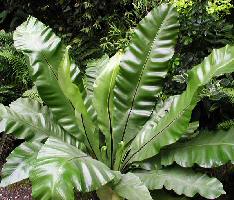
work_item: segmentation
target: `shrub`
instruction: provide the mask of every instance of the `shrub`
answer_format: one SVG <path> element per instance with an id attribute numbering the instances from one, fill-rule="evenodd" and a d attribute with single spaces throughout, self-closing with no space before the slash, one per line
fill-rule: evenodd
<path id="1" fill-rule="evenodd" d="M 31 86 L 31 78 L 29 74 L 29 71 L 27 62 L 25 56 L 20 52 L 15 49 L 13 45 L 13 41 L 12 34 L 10 33 L 6 33 L 2 30 L 0 33 L 0 84 L 0 102 L 6 104 L 7 104 L 21 96 L 24 90 L 25 90 Z"/>
<path id="2" fill-rule="evenodd" d="M 164 4 L 153 9 L 138 25 L 131 43 L 124 54 L 120 51 L 110 58 L 106 56 L 99 60 L 95 70 L 92 63 L 87 71 L 87 75 L 83 79 L 79 70 L 69 56 L 69 47 L 65 47 L 57 36 L 47 27 L 35 18 L 29 17 L 27 21 L 17 28 L 14 34 L 14 43 L 17 49 L 23 51 L 29 58 L 35 84 L 44 105 L 37 101 L 25 98 L 21 98 L 11 103 L 9 107 L 1 105 L 0 110 L 1 127 L 9 134 L 25 141 L 11 153 L 3 169 L 3 178 L 0 186 L 5 186 L 29 177 L 32 182 L 33 197 L 37 199 L 74 199 L 73 188 L 82 192 L 91 192 L 96 190 L 98 197 L 103 200 L 110 199 L 151 200 L 157 196 L 169 198 L 170 194 L 161 193 L 163 186 L 169 190 L 173 189 L 177 194 L 191 197 L 198 193 L 202 196 L 211 199 L 215 198 L 225 193 L 221 183 L 216 179 L 189 169 L 196 164 L 202 167 L 207 168 L 219 166 L 234 160 L 233 149 L 233 127 L 227 131 L 206 132 L 198 132 L 194 134 L 198 126 L 198 122 L 190 123 L 192 111 L 201 98 L 200 93 L 202 89 L 213 77 L 233 72 L 234 60 L 234 47 L 228 45 L 220 49 L 213 50 L 211 54 L 189 72 L 187 88 L 181 95 L 171 96 L 163 102 L 160 97 L 166 75 L 169 68 L 168 64 L 174 53 L 173 49 L 178 31 L 177 11 L 171 5 Z"/>

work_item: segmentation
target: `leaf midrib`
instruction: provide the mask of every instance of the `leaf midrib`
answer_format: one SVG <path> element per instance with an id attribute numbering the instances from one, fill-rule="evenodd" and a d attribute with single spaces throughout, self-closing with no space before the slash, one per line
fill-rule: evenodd
<path id="1" fill-rule="evenodd" d="M 146 66 L 147 64 L 153 48 L 156 41 L 163 25 L 167 19 L 168 18 L 168 14 L 169 10 L 167 10 L 166 16 L 164 18 L 158 29 L 158 30 L 153 40 L 148 52 L 144 63 L 141 71 L 140 76 L 138 80 L 136 88 L 134 93 L 133 98 L 130 109 L 128 113 L 127 119 L 125 124 L 124 127 L 123 133 L 122 135 L 122 139 L 120 140 L 123 140 L 126 132 L 126 128 L 127 128 L 131 113 L 134 106 L 136 97 L 139 90 L 139 88 L 142 78 L 144 70 L 145 72 Z"/>
<path id="2" fill-rule="evenodd" d="M 54 193 L 54 191 L 56 187 L 55 185 L 60 181 L 60 178 L 63 171 L 62 169 L 64 166 L 65 165 L 71 161 L 77 159 L 79 159 L 85 157 L 89 157 L 87 156 L 76 156 L 78 157 L 73 157 L 69 159 L 67 159 L 63 157 L 62 158 L 64 159 L 60 166 L 59 167 L 57 171 L 58 171 L 58 175 L 55 177 L 57 177 L 55 181 L 53 181 L 54 183 L 51 190 L 53 195 Z"/>
<path id="3" fill-rule="evenodd" d="M 185 182 L 183 178 L 181 178 L 174 176 L 170 176 L 165 172 L 167 171 L 159 170 L 160 174 L 149 173 L 150 174 L 155 177 L 155 176 L 159 178 L 162 177 L 166 177 L 166 179 L 175 180 L 179 181 L 177 182 L 182 182 L 186 185 L 189 185 L 191 187 L 191 182 L 190 182 L 186 181 Z M 195 183 L 197 182 L 203 177 L 205 176 L 203 175 L 199 176 L 201 177 L 195 177 L 196 179 L 196 181 L 194 182 L 192 182 L 193 183 L 192 186 L 193 187 L 199 189 L 200 187 L 201 186 Z M 193 186 L 196 185 L 195 187 Z M 195 173 L 194 175 L 196 175 Z"/>
<path id="4" fill-rule="evenodd" d="M 157 133 L 159 134 L 157 134 L 150 139 L 143 145 L 141 146 L 139 150 L 134 153 L 125 163 L 124 168 L 128 162 L 138 153 L 149 143 L 160 134 L 165 131 L 169 126 L 170 128 L 170 125 L 182 115 L 183 115 L 186 109 L 190 107 L 190 104 L 188 104 L 177 117 L 167 125 L 160 131 Z M 217 69 L 213 71 L 215 72 L 211 72 L 211 76 L 215 75 L 217 71 L 224 67 L 225 66 L 231 63 L 234 59 L 229 59 L 231 60 L 227 62 L 222 64 L 217 68 L 215 68 Z M 193 97 L 191 100 L 192 102 Z M 202 85 L 204 85 L 203 82 Z M 198 86 L 197 88 L 199 88 Z"/>
<path id="5" fill-rule="evenodd" d="M 180 115 L 178 115 L 168 124 L 162 128 L 162 130 L 160 131 L 150 139 L 144 144 L 138 149 L 140 150 L 138 150 L 131 155 L 133 156 L 129 156 L 131 157 L 125 162 L 124 168 L 130 160 L 138 153 L 149 143 L 153 140 L 159 135 L 165 131 L 165 130 L 171 126 L 171 123 L 172 125 L 174 121 L 175 122 L 180 116 L 184 114 L 185 110 L 189 108 L 190 104 L 186 106 L 179 114 Z"/>
<path id="6" fill-rule="evenodd" d="M 215 143 L 207 144 L 193 145 L 187 145 L 183 146 L 171 147 L 167 149 L 163 150 L 165 151 L 170 150 L 180 149 L 184 149 L 196 147 L 200 147 L 211 146 L 220 146 L 225 145 L 230 146 L 234 146 L 234 144 L 232 143 L 228 143 L 224 142 L 222 143 Z"/>
<path id="7" fill-rule="evenodd" d="M 33 125 L 33 123 L 30 123 L 25 120 L 23 120 L 23 118 L 18 117 L 14 115 L 13 117 L 12 114 L 10 120 L 15 122 L 16 120 L 16 122 L 19 121 L 23 124 L 25 124 L 32 127 L 32 128 L 40 131 L 46 135 L 46 136 L 50 136 L 46 133 L 48 132 L 46 132 L 38 126 Z M 2 116 L 3 120 L 5 118 L 5 119 L 9 119 L 7 116 L 3 117 L 5 116 Z M 51 133 L 52 133 L 50 129 L 49 130 L 47 126 L 46 128 L 47 128 L 46 130 Z M 35 134 L 34 135 L 35 137 Z"/>

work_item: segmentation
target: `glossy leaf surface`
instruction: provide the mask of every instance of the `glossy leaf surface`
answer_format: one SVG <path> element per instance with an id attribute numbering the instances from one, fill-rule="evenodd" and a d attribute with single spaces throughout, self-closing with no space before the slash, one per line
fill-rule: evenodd
<path id="1" fill-rule="evenodd" d="M 131 200 L 152 200 L 152 198 L 147 188 L 141 181 L 138 177 L 131 173 L 128 173 L 123 175 L 120 181 L 113 189 L 118 195 L 126 199 Z"/>
<path id="2" fill-rule="evenodd" d="M 81 149 L 83 145 L 75 137 L 71 135 L 58 125 L 53 118 L 52 114 L 49 109 L 45 106 L 43 106 L 37 101 L 24 98 L 20 98 L 10 104 L 10 107 L 4 106 L 0 104 L 0 118 L 2 122 L 2 126 L 4 126 L 4 130 L 7 134 L 11 134 L 15 136 L 19 139 L 24 139 L 28 141 L 41 141 L 49 137 L 49 136 L 53 136 L 58 138 Z"/>
<path id="3" fill-rule="evenodd" d="M 110 181 L 114 178 L 114 175 L 109 168 L 102 163 L 98 161 L 93 159 L 76 148 L 53 138 L 49 138 L 45 144 L 41 149 L 38 154 L 37 161 L 34 166 L 30 174 L 30 180 L 32 181 L 33 191 L 32 193 L 34 198 L 46 200 L 53 199 L 58 199 L 69 200 L 74 199 L 74 193 L 73 189 L 84 192 L 88 192 L 96 190 Z"/>
<path id="4" fill-rule="evenodd" d="M 94 60 L 91 61 L 87 63 L 87 67 L 85 71 L 85 75 L 84 80 L 85 88 L 87 89 L 87 93 L 91 96 L 93 96 L 94 85 L 95 81 L 99 75 L 101 73 L 103 68 L 108 64 L 109 60 L 109 56 L 105 54 L 105 55 L 98 59 Z"/>
<path id="5" fill-rule="evenodd" d="M 77 85 L 73 83 L 70 73 L 72 65 L 74 64 L 70 58 L 69 53 L 69 47 L 70 49 L 69 45 L 66 49 L 65 53 L 60 66 L 58 70 L 58 80 L 60 87 L 65 95 L 70 101 L 72 104 L 74 108 L 76 113 L 77 123 L 83 135 L 85 135 L 85 140 L 86 144 L 90 149 L 95 156 L 100 159 L 99 140 L 99 135 L 97 131 L 95 130 L 96 128 L 92 121 L 92 120 L 87 111 L 87 109 L 84 103 L 82 91 L 80 91 L 80 89 Z"/>
<path id="6" fill-rule="evenodd" d="M 114 136 L 117 144 L 123 139 L 126 143 L 134 138 L 136 134 L 141 127 L 149 118 L 154 108 L 156 97 L 162 89 L 162 84 L 168 70 L 168 62 L 173 55 L 174 51 L 173 49 L 177 35 L 178 29 L 177 12 L 170 4 L 163 4 L 162 5 L 152 10 L 139 24 L 135 31 L 135 35 L 120 64 L 120 70 L 116 80 L 116 85 L 114 89 L 114 107 L 113 130 Z"/>
<path id="7" fill-rule="evenodd" d="M 97 191 L 96 193 L 100 200 L 124 200 L 124 199 L 116 194 L 111 188 L 112 187 L 108 187 L 107 185 L 105 186 L 104 186 L 98 190 Z"/>
<path id="8" fill-rule="evenodd" d="M 132 143 L 131 147 L 131 151 L 125 163 L 136 161 L 140 161 L 151 157 L 159 153 L 160 149 L 165 146 L 176 142 L 180 137 L 184 135 L 188 127 L 192 111 L 196 104 L 199 99 L 199 92 L 202 86 L 203 86 L 210 81 L 212 77 L 217 76 L 234 71 L 234 48 L 228 45 L 220 49 L 214 50 L 209 56 L 205 58 L 203 62 L 192 69 L 189 73 L 189 80 L 188 85 L 186 91 L 177 98 L 175 98 L 173 103 L 168 114 L 163 117 L 157 125 L 147 132 L 147 135 L 143 130 L 139 133 Z"/>
<path id="9" fill-rule="evenodd" d="M 63 93 L 58 83 L 57 78 L 58 74 L 58 69 L 62 61 L 65 49 L 64 45 L 62 44 L 61 39 L 56 36 L 51 29 L 33 17 L 29 17 L 26 22 L 19 26 L 14 33 L 14 44 L 16 49 L 20 50 L 29 57 L 30 63 L 32 70 L 32 75 L 36 86 L 40 96 L 45 103 L 49 106 L 59 124 L 76 137 L 80 139 L 84 136 L 80 133 L 76 122 L 75 113 L 72 105 Z"/>
<path id="10" fill-rule="evenodd" d="M 189 197 L 193 197 L 197 193 L 206 198 L 211 199 L 216 198 L 225 193 L 223 189 L 222 183 L 221 183 L 215 178 L 209 178 L 206 174 L 196 173 L 189 169 L 182 168 L 176 167 L 171 168 L 159 170 L 151 171 L 143 173 L 135 173 L 147 187 L 149 190 L 162 189 L 164 186 L 168 190 L 173 190 L 179 195 L 183 194 Z"/>
<path id="11" fill-rule="evenodd" d="M 8 157 L 6 162 L 3 167 L 2 172 L 1 178 L 2 178 L 1 182 L 0 187 L 4 187 L 9 185 L 23 180 L 28 178 L 29 176 L 29 172 L 32 168 L 33 164 L 35 161 L 37 157 L 37 155 L 42 145 L 41 143 L 37 142 L 24 142 L 14 150 L 12 152 Z"/>
<path id="12" fill-rule="evenodd" d="M 118 72 L 119 68 L 119 63 L 122 56 L 121 52 L 116 54 L 116 55 L 111 58 L 110 59 L 107 65 L 102 68 L 102 71 L 97 78 L 94 84 L 94 94 L 93 99 L 94 107 L 97 113 L 97 119 L 99 127 L 102 132 L 105 135 L 106 147 L 107 145 L 108 159 L 111 163 L 113 159 L 112 157 L 112 153 L 114 150 L 113 143 L 114 143 L 112 135 L 112 125 L 113 103 L 113 90 L 115 83 L 116 76 Z"/>
<path id="13" fill-rule="evenodd" d="M 185 143 L 180 143 L 169 146 L 169 147 L 161 152 L 161 159 L 162 165 L 169 165 L 175 162 L 180 165 L 184 167 L 192 167 L 195 163 L 202 167 L 209 168 L 220 166 L 230 161 L 233 163 L 234 161 L 234 128 L 232 128 L 227 131 L 221 131 L 221 130 L 214 132 L 201 132 L 200 135 Z"/>
<path id="14" fill-rule="evenodd" d="M 109 56 L 105 54 L 105 55 L 98 59 L 94 60 L 92 60 L 89 62 L 87 64 L 85 72 L 84 81 L 83 81 L 86 94 L 85 104 L 88 112 L 91 117 L 92 120 L 96 122 L 97 118 L 97 114 L 94 108 L 93 107 L 93 99 L 94 83 L 96 79 L 101 72 L 102 70 L 107 64 L 109 60 Z"/>

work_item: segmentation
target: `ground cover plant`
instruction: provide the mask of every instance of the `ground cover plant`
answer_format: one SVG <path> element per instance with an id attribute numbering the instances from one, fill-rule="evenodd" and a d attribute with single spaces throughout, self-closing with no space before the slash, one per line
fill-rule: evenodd
<path id="1" fill-rule="evenodd" d="M 13 38 L 11 33 L 7 33 L 3 31 L 0 31 L 0 86 L 0 102 L 4 104 L 5 105 L 7 105 L 12 101 L 20 97 L 24 91 L 31 87 L 32 83 L 28 68 L 26 57 L 20 52 L 15 49 L 13 45 Z"/>
<path id="2" fill-rule="evenodd" d="M 217 179 L 192 169 L 195 164 L 204 168 L 217 167 L 234 160 L 233 149 L 233 128 L 223 131 L 218 130 L 213 132 L 205 131 L 195 132 L 199 124 L 190 120 L 193 109 L 201 99 L 201 91 L 213 78 L 234 71 L 234 47 L 228 45 L 222 48 L 215 50 L 199 64 L 191 69 L 188 74 L 188 81 L 186 89 L 181 95 L 172 96 L 165 100 L 160 97 L 165 77 L 169 69 L 169 62 L 173 55 L 179 26 L 177 13 L 175 8 L 167 3 L 153 9 L 139 24 L 126 52 L 117 52 L 111 59 L 106 56 L 89 66 L 86 70 L 86 75 L 82 77 L 80 71 L 69 56 L 69 47 L 63 45 L 60 38 L 55 35 L 52 30 L 33 17 L 29 17 L 14 33 L 14 46 L 28 56 L 31 67 L 33 79 L 43 104 L 39 101 L 26 98 L 20 98 L 7 106 L 0 105 L 0 130 L 5 132 L 25 141 L 12 152 L 3 168 L 1 187 L 29 178 L 32 183 L 32 194 L 35 199 L 74 199 L 74 189 L 83 192 L 91 192 L 95 191 L 99 199 L 128 199 L 133 200 L 175 198 L 164 192 L 163 187 L 167 190 L 172 190 L 179 195 L 192 197 L 197 194 L 209 199 L 213 199 L 225 193 L 221 182 Z"/>

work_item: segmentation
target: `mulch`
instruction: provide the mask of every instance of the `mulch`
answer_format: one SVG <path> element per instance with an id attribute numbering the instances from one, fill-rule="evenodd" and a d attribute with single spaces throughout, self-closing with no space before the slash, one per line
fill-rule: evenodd
<path id="1" fill-rule="evenodd" d="M 17 184 L 16 186 L 15 184 L 13 188 L 13 186 L 4 188 L 0 188 L 0 199 L 3 200 L 32 200 L 31 192 L 31 187 L 28 183 L 27 185 L 23 184 Z"/>
<path id="2" fill-rule="evenodd" d="M 31 193 L 31 186 L 28 180 L 23 182 L 19 183 L 11 186 L 10 187 L 0 188 L 0 200 L 32 200 Z M 11 136 L 10 135 L 2 134 L 0 137 L 0 172 L 1 170 L 3 165 L 6 161 L 7 156 L 8 156 L 13 149 L 21 143 L 19 140 L 17 140 Z"/>

